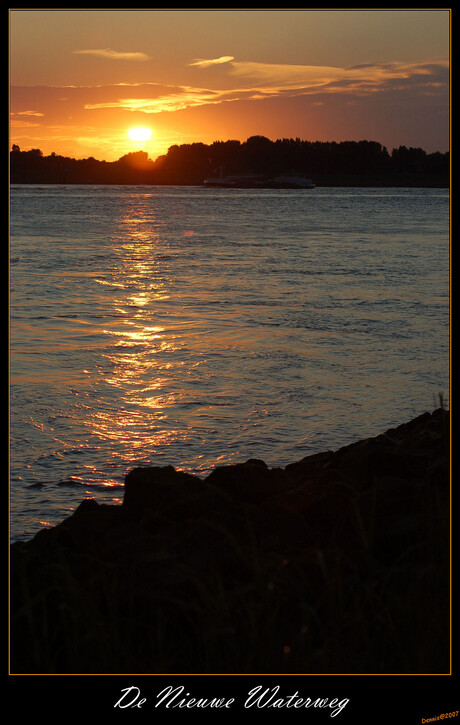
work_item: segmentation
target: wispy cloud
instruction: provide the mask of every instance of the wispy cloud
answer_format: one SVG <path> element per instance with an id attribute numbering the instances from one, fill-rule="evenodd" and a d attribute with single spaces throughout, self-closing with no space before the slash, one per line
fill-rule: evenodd
<path id="1" fill-rule="evenodd" d="M 405 82 L 417 82 L 421 85 L 441 87 L 447 83 L 447 72 L 449 65 L 447 61 L 407 63 L 400 62 L 382 63 L 368 63 L 346 68 L 323 66 L 273 64 L 250 62 L 231 62 L 230 74 L 247 79 L 252 83 L 262 83 L 266 89 L 271 88 L 281 93 L 289 90 L 301 93 L 315 93 L 319 91 L 331 93 L 338 91 L 369 93 L 381 90 L 388 90 L 396 81 Z"/>
<path id="2" fill-rule="evenodd" d="M 24 111 L 20 111 L 16 113 L 16 115 L 23 116 L 42 117 L 44 116 L 44 114 L 40 112 L 31 110 L 28 110 Z"/>
<path id="3" fill-rule="evenodd" d="M 150 56 L 142 52 L 128 52 L 118 51 L 108 48 L 103 49 L 82 49 L 73 51 L 74 54 L 87 55 L 91 55 L 116 60 L 144 61 L 151 60 Z"/>
<path id="4" fill-rule="evenodd" d="M 131 111 L 138 111 L 149 114 L 165 112 L 172 112 L 186 109 L 187 108 L 220 103 L 225 100 L 235 100 L 232 97 L 233 92 L 217 91 L 196 88 L 184 87 L 171 88 L 171 92 L 153 97 L 129 97 L 119 98 L 98 103 L 86 103 L 84 107 L 88 110 L 108 109 L 108 108 Z"/>
<path id="5" fill-rule="evenodd" d="M 221 64 L 228 63 L 234 60 L 234 56 L 223 56 L 213 59 L 196 59 L 188 65 L 190 66 L 207 67 L 214 65 L 218 65 Z"/>
<path id="6" fill-rule="evenodd" d="M 112 109 L 142 112 L 148 114 L 177 111 L 199 106 L 242 100 L 258 100 L 277 97 L 290 97 L 310 95 L 340 94 L 343 98 L 348 95 L 350 99 L 386 91 L 411 90 L 420 94 L 444 92 L 448 84 L 448 63 L 444 61 L 429 63 L 404 63 L 366 64 L 346 68 L 322 66 L 311 66 L 236 62 L 230 61 L 230 75 L 239 77 L 239 83 L 232 88 L 224 90 L 184 86 L 160 86 L 153 83 L 131 84 L 131 92 L 136 89 L 138 93 L 85 102 L 85 110 Z"/>
<path id="7" fill-rule="evenodd" d="M 13 128 L 25 128 L 36 127 L 40 125 L 41 124 L 20 120 L 12 119 L 9 125 Z"/>

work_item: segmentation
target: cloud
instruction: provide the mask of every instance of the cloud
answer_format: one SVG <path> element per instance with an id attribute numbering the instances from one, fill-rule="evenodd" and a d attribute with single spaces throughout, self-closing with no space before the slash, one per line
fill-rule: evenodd
<path id="1" fill-rule="evenodd" d="M 335 96 L 343 103 L 347 103 L 373 96 L 391 93 L 412 93 L 412 98 L 429 95 L 445 105 L 449 86 L 449 62 L 444 59 L 415 62 L 405 62 L 395 61 L 383 63 L 367 63 L 346 67 L 237 61 L 229 56 L 222 56 L 226 61 L 225 70 L 227 87 L 231 79 L 238 79 L 231 89 L 202 92 L 193 99 L 193 105 L 214 104 L 237 100 L 254 100 L 291 98 L 311 96 L 311 103 L 324 103 L 326 95 Z M 191 64 L 201 68 L 221 60 L 216 58 L 215 61 L 196 61 Z M 189 92 L 181 94 L 183 107 L 189 106 Z M 160 110 L 175 110 L 173 104 Z"/>
<path id="2" fill-rule="evenodd" d="M 33 123 L 25 121 L 12 119 L 10 123 L 10 126 L 16 128 L 23 128 L 36 127 L 40 125 L 37 123 Z"/>
<path id="3" fill-rule="evenodd" d="M 429 85 L 431 79 L 443 86 L 447 82 L 446 73 L 449 66 L 447 61 L 404 63 L 395 61 L 390 63 L 368 63 L 345 68 L 326 66 L 275 64 L 252 62 L 231 62 L 231 75 L 249 79 L 253 83 L 261 83 L 281 93 L 287 90 L 297 91 L 303 93 L 315 92 L 319 90 L 327 92 L 346 91 L 374 92 L 378 90 L 386 90 L 396 81 L 409 81 L 415 79 L 422 85 Z"/>
<path id="4" fill-rule="evenodd" d="M 196 60 L 188 65 L 190 66 L 209 67 L 209 66 L 227 63 L 234 60 L 234 56 L 223 56 L 213 59 L 194 59 Z"/>
<path id="5" fill-rule="evenodd" d="M 109 48 L 104 49 L 88 49 L 74 50 L 73 54 L 92 55 L 105 58 L 117 60 L 147 61 L 151 59 L 150 55 L 140 52 L 122 52 L 113 50 Z"/>
<path id="6" fill-rule="evenodd" d="M 20 111 L 16 113 L 16 115 L 23 116 L 43 117 L 44 115 L 43 113 L 36 111 L 31 110 L 28 110 L 24 111 Z"/>
<path id="7" fill-rule="evenodd" d="M 280 84 L 286 86 L 298 85 L 300 83 L 304 85 L 317 86 L 328 83 L 338 78 L 343 78 L 345 73 L 344 69 L 325 66 L 313 66 L 265 63 L 255 62 L 232 62 L 230 74 L 237 76 L 248 78 L 254 81 L 267 83 L 272 86 L 277 86 Z"/>
<path id="8" fill-rule="evenodd" d="M 344 100 L 347 95 L 349 100 L 359 97 L 374 95 L 378 92 L 405 91 L 412 90 L 420 95 L 428 93 L 442 95 L 448 86 L 448 63 L 441 61 L 434 63 L 398 63 L 366 64 L 346 68 L 323 66 L 309 66 L 230 61 L 230 76 L 238 76 L 240 82 L 228 90 L 181 86 L 162 86 L 147 83 L 137 86 L 131 83 L 131 94 L 85 102 L 85 110 L 112 109 L 142 112 L 148 114 L 179 111 L 187 108 L 233 101 L 256 100 L 280 97 L 316 96 L 316 102 L 322 102 L 325 94 L 339 94 Z M 242 83 L 243 78 L 248 80 Z"/>
<path id="9" fill-rule="evenodd" d="M 89 103 L 84 106 L 86 110 L 94 110 L 111 108 L 115 109 L 141 112 L 149 114 L 165 112 L 172 112 L 186 109 L 186 108 L 219 103 L 225 100 L 230 100 L 224 98 L 224 93 L 217 91 L 211 91 L 196 89 L 189 89 L 183 88 L 168 94 L 159 96 L 155 98 L 132 98 L 127 97 L 99 103 Z"/>
<path id="10" fill-rule="evenodd" d="M 145 83 L 141 84 L 122 84 L 103 89 L 91 99 L 87 99 L 84 104 L 85 110 L 116 109 L 120 110 L 142 112 L 148 114 L 177 111 L 192 107 L 217 104 L 226 101 L 236 100 L 250 97 L 253 93 L 252 89 L 215 90 L 197 87 L 177 85 L 166 86 L 154 83 Z M 120 87 L 123 87 L 123 96 L 120 92 Z"/>

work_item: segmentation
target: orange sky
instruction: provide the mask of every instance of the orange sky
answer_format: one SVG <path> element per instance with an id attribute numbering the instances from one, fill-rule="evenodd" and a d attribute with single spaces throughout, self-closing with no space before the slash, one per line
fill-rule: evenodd
<path id="1" fill-rule="evenodd" d="M 449 10 L 328 10 L 322 11 L 300 10 L 211 10 L 25 10 L 10 10 L 10 141 L 23 149 L 40 148 L 44 154 L 55 153 L 75 157 L 114 160 L 131 151 L 145 150 L 153 160 L 174 144 L 246 138 L 259 133 L 271 139 L 297 137 L 312 141 L 372 140 L 381 142 L 389 151 L 401 145 L 420 147 L 428 152 L 449 150 Z M 150 128 L 152 136 L 148 141 L 130 141 L 127 131 L 134 127 Z"/>

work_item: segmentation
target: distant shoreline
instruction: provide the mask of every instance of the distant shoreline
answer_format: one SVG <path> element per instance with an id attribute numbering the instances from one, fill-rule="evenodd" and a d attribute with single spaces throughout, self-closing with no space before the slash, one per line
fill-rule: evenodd
<path id="1" fill-rule="evenodd" d="M 450 184 L 435 181 L 417 182 L 387 182 L 375 183 L 362 181 L 357 181 L 327 182 L 319 183 L 314 184 L 317 189 L 324 188 L 401 188 L 450 189 Z M 9 186 L 32 186 L 36 185 L 45 186 L 89 186 L 93 185 L 102 186 L 140 186 L 163 187 L 185 186 L 192 188 L 207 188 L 201 183 L 188 184 L 174 183 L 163 183 L 157 182 L 153 183 L 139 182 L 100 182 L 96 181 L 76 182 L 60 182 L 40 181 L 35 180 L 31 181 L 11 181 Z M 286 190 L 303 191 L 306 193 L 313 191 L 306 189 L 288 189 Z M 273 192 L 276 188 L 266 189 Z M 217 187 L 208 187 L 215 191 Z M 281 187 L 279 190 L 287 191 Z M 235 187 L 236 190 L 241 187 Z"/>
<path id="2" fill-rule="evenodd" d="M 166 154 L 152 161 L 145 151 L 131 152 L 114 162 L 100 161 L 94 158 L 78 159 L 61 156 L 53 153 L 45 157 L 40 149 L 21 151 L 18 145 L 13 145 L 10 155 L 10 183 L 15 184 L 71 184 L 201 186 L 205 180 L 250 175 L 266 179 L 288 174 L 310 179 L 316 187 L 401 187 L 446 188 L 450 187 L 450 154 L 437 152 L 428 154 L 422 149 L 402 146 L 389 152 L 380 143 L 372 141 L 346 142 L 313 142 L 296 139 L 284 139 L 273 142 L 262 136 L 252 136 L 243 143 L 237 141 L 215 142 L 211 144 L 195 143 L 171 146 Z"/>

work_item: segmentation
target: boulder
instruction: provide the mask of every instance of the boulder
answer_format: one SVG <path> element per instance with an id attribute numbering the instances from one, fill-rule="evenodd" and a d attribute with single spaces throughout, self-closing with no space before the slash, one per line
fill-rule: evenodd
<path id="1" fill-rule="evenodd" d="M 375 672 L 384 661 L 387 673 L 443 672 L 448 643 L 449 566 L 450 480 L 449 413 L 441 409 L 381 434 L 339 449 L 311 455 L 283 468 L 270 468 L 260 459 L 215 468 L 205 479 L 165 466 L 134 467 L 126 476 L 122 505 L 107 505 L 88 499 L 58 525 L 40 531 L 33 539 L 11 545 L 11 665 L 13 674 L 102 674 L 135 672 L 207 673 L 290 672 L 333 672 L 339 661 L 342 672 Z M 420 643 L 420 632 L 436 624 L 436 635 Z M 367 651 L 371 659 L 361 663 L 349 653 Z M 286 660 L 284 646 L 291 646 L 290 660 Z M 385 624 L 391 620 L 391 637 Z"/>
<path id="2" fill-rule="evenodd" d="M 285 493 L 292 485 L 286 471 L 280 468 L 269 468 L 263 463 L 248 461 L 250 462 L 216 467 L 205 479 L 207 483 L 225 493 L 233 499 L 242 502 L 261 503 L 271 500 Z"/>

